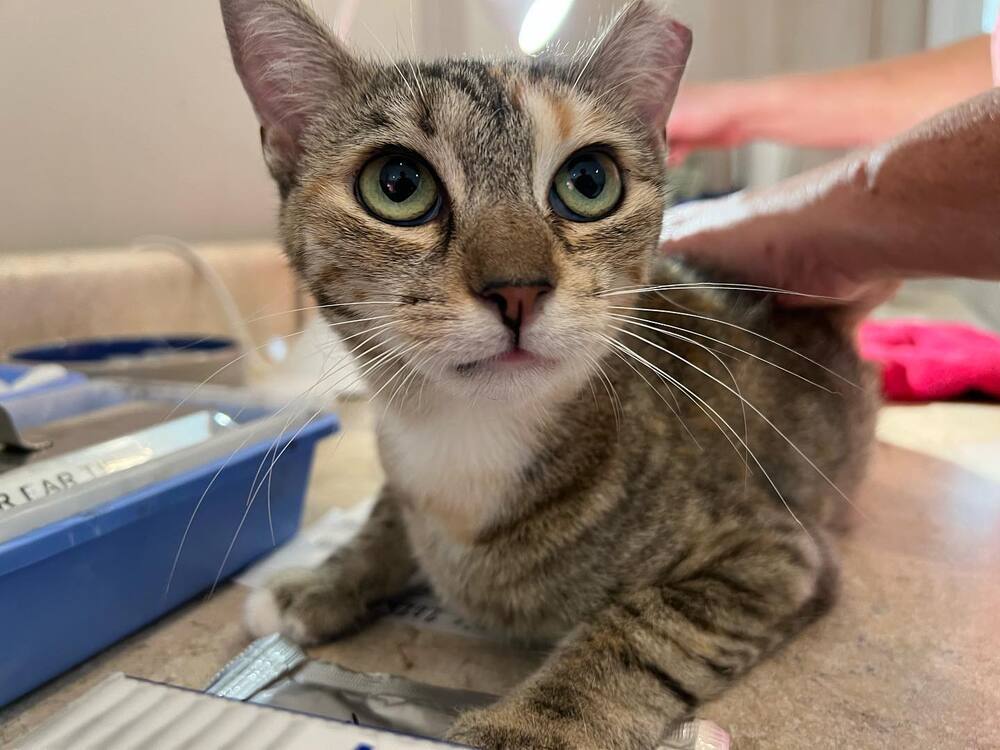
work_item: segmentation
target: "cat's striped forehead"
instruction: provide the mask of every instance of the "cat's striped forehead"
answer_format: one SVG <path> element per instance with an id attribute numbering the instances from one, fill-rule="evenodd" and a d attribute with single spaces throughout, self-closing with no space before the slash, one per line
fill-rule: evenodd
<path id="1" fill-rule="evenodd" d="M 655 185 L 663 180 L 662 156 L 653 138 L 620 101 L 591 92 L 556 64 L 452 60 L 409 66 L 404 64 L 381 67 L 372 74 L 349 108 L 339 105 L 320 121 L 319 142 L 328 138 L 337 142 L 348 162 L 385 146 L 401 146 L 420 154 L 434 166 L 454 203 L 464 205 L 487 201 L 522 200 L 532 195 L 542 205 L 551 179 L 563 160 L 582 147 L 599 144 L 613 150 L 632 179 Z"/>

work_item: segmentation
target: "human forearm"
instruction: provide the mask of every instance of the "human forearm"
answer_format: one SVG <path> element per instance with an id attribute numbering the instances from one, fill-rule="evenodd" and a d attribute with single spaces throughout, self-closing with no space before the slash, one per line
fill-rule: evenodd
<path id="1" fill-rule="evenodd" d="M 962 276 L 985 279 L 1000 279 L 1000 89 L 994 89 L 959 105 L 861 156 L 846 159 L 840 167 L 838 182 L 828 195 L 829 207 L 825 210 L 820 201 L 816 209 L 851 224 L 844 244 L 828 262 L 843 262 L 867 276 L 890 274 L 905 278 L 938 275 Z"/>
<path id="2" fill-rule="evenodd" d="M 667 215 L 665 251 L 688 254 L 700 263 L 717 267 L 741 279 L 802 293 L 843 297 L 861 306 L 877 303 L 896 279 L 941 275 L 1000 280 L 1000 89 L 994 89 L 944 113 L 881 146 L 849 156 L 770 187 L 737 194 L 726 199 L 682 206 Z"/>
<path id="3" fill-rule="evenodd" d="M 668 130 L 672 147 L 681 155 L 695 148 L 730 147 L 751 141 L 766 140 L 798 145 L 831 148 L 852 148 L 880 142 L 947 108 L 988 89 L 991 85 L 989 39 L 985 34 L 940 49 L 833 71 L 776 76 L 764 79 L 689 86 L 680 93 Z"/>
<path id="4" fill-rule="evenodd" d="M 981 35 L 941 48 L 829 72 L 782 76 L 751 83 L 752 92 L 762 103 L 757 115 L 748 119 L 747 134 L 751 140 L 770 140 L 801 145 L 825 147 L 855 147 L 883 141 L 952 106 L 991 88 L 989 36 Z"/>

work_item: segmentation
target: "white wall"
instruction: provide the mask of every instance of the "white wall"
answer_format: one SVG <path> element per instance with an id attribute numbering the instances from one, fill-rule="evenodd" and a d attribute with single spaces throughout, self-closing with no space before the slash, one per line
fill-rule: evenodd
<path id="1" fill-rule="evenodd" d="M 273 235 L 275 194 L 260 157 L 258 134 L 251 109 L 232 68 L 215 0 L 0 0 L 0 250 L 125 244 L 136 235 L 158 232 L 196 241 Z M 758 75 L 779 70 L 826 67 L 913 48 L 924 39 L 922 0 L 674 0 L 668 4 L 694 27 L 696 43 L 690 71 L 692 79 Z M 350 38 L 352 45 L 377 55 L 408 51 L 414 39 L 420 54 L 500 53 L 514 46 L 519 15 L 527 0 L 332 0 L 312 0 L 321 14 L 333 20 L 344 2 L 357 2 L 359 15 Z M 574 41 L 588 35 L 623 2 L 619 0 L 580 0 L 559 36 Z M 760 173 L 771 163 L 779 173 L 795 169 L 802 161 L 786 155 L 766 155 L 743 169 Z"/>
<path id="2" fill-rule="evenodd" d="M 217 3 L 212 0 L 0 0 L 0 250 L 117 245 L 145 233 L 164 233 L 192 240 L 272 236 L 276 195 L 260 157 L 259 138 L 254 116 L 231 65 Z M 401 46 L 409 43 L 409 0 L 362 1 L 354 38 L 358 47 L 382 55 L 378 39 L 394 50 L 398 22 Z M 333 19 L 338 0 L 315 0 L 318 11 Z"/>
<path id="3" fill-rule="evenodd" d="M 927 0 L 928 8 L 928 17 L 927 40 L 928 46 L 939 46 L 976 33 L 982 30 L 985 7 L 990 0 Z"/>

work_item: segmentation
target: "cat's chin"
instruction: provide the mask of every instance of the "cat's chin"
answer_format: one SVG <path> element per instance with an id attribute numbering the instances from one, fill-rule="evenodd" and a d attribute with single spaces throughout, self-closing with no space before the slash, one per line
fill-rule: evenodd
<path id="1" fill-rule="evenodd" d="M 432 382 L 445 394 L 464 399 L 487 399 L 496 401 L 521 402 L 549 401 L 574 391 L 581 385 L 585 377 L 582 371 L 567 362 L 538 356 L 525 352 L 518 352 L 456 365 L 443 372 L 437 372 Z"/>
<path id="2" fill-rule="evenodd" d="M 453 368 L 457 373 L 465 377 L 470 377 L 485 373 L 491 376 L 502 374 L 514 376 L 520 372 L 531 372 L 537 370 L 552 370 L 558 363 L 554 360 L 543 357 L 527 350 L 515 348 L 502 354 L 459 364 Z"/>

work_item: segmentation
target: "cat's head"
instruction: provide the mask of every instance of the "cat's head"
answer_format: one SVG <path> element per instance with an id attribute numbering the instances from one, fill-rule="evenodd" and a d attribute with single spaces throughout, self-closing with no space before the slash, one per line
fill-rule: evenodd
<path id="1" fill-rule="evenodd" d="M 690 32 L 647 2 L 633 2 L 594 43 L 574 55 L 519 61 L 448 60 L 434 63 L 378 62 L 353 57 L 298 0 L 222 0 L 223 15 L 236 66 L 260 121 L 265 160 L 281 191 L 281 229 L 288 255 L 332 322 L 359 321 L 351 340 L 373 377 L 406 367 L 446 393 L 516 399 L 579 386 L 609 351 L 615 327 L 607 312 L 630 297 L 600 295 L 647 283 L 664 207 L 664 129 L 690 47 Z"/>

